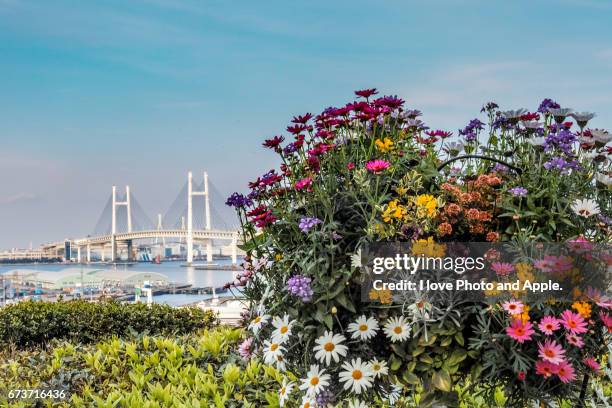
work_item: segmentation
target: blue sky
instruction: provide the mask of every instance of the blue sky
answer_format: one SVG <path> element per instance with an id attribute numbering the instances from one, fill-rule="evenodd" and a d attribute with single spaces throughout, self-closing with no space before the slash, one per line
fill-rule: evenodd
<path id="1" fill-rule="evenodd" d="M 502 1 L 365 1 L 251 2 L 190 0 L 40 1 L 0 0 L 0 249 L 90 234 L 110 193 L 110 186 L 130 184 L 143 207 L 152 215 L 165 212 L 185 180 L 187 170 L 208 170 L 215 185 L 225 193 L 244 188 L 246 182 L 274 166 L 274 156 L 259 148 L 262 138 L 282 132 L 290 116 L 348 101 L 355 89 L 371 86 L 406 99 L 408 105 L 424 111 L 424 119 L 431 127 L 455 130 L 477 114 L 482 103 L 495 99 L 504 108 L 535 107 L 543 97 L 552 97 L 565 106 L 599 113 L 593 126 L 612 129 L 612 2 L 606 0 Z"/>

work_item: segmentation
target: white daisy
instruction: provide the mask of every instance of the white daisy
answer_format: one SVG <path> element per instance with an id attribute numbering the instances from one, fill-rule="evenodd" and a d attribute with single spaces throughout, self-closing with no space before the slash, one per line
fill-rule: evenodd
<path id="1" fill-rule="evenodd" d="M 280 354 L 276 356 L 276 360 L 275 363 L 276 367 L 279 371 L 284 372 L 286 371 L 286 365 L 284 357 L 282 354 Z"/>
<path id="2" fill-rule="evenodd" d="M 342 367 L 344 371 L 340 372 L 339 377 L 340 382 L 344 383 L 344 389 L 346 390 L 351 389 L 355 394 L 360 394 L 367 389 L 372 387 L 373 377 L 371 366 L 367 363 L 361 361 L 361 358 L 357 358 L 343 364 Z"/>
<path id="3" fill-rule="evenodd" d="M 348 325 L 348 331 L 352 333 L 352 339 L 360 338 L 362 340 L 367 340 L 375 336 L 379 328 L 378 323 L 376 319 L 372 317 L 366 318 L 366 316 L 362 315 L 355 322 Z"/>
<path id="4" fill-rule="evenodd" d="M 277 356 L 282 355 L 286 349 L 279 343 L 274 341 L 271 342 L 267 340 L 264 343 L 263 353 L 264 355 L 264 362 L 267 364 L 274 364 L 277 360 Z"/>
<path id="5" fill-rule="evenodd" d="M 596 176 L 596 180 L 600 183 L 605 185 L 606 186 L 611 186 L 612 184 L 612 176 L 610 176 L 606 174 L 601 173 L 597 173 Z"/>
<path id="6" fill-rule="evenodd" d="M 550 108 L 549 107 L 548 112 L 553 115 L 554 118 L 557 123 L 562 123 L 568 115 L 569 115 L 574 111 L 570 108 Z"/>
<path id="7" fill-rule="evenodd" d="M 591 134 L 594 141 L 599 144 L 604 145 L 611 141 L 612 139 L 612 133 L 610 133 L 604 130 L 598 129 L 594 129 L 596 130 L 591 130 Z"/>
<path id="8" fill-rule="evenodd" d="M 546 142 L 546 137 L 531 137 L 533 138 L 529 138 L 525 141 L 535 147 L 539 147 L 544 145 Z"/>
<path id="9" fill-rule="evenodd" d="M 300 408 L 314 408 L 316 405 L 316 399 L 307 395 L 303 397 L 302 402 L 300 406 Z"/>
<path id="10" fill-rule="evenodd" d="M 287 383 L 287 379 L 284 379 L 280 389 L 279 392 L 279 406 L 282 407 L 288 398 L 295 384 L 292 382 Z"/>
<path id="11" fill-rule="evenodd" d="M 272 324 L 275 328 L 272 334 L 272 339 L 277 342 L 281 344 L 288 340 L 291 333 L 291 329 L 295 321 L 289 321 L 289 317 L 286 313 L 283 318 L 277 317 L 273 318 Z"/>
<path id="12" fill-rule="evenodd" d="M 374 378 L 376 378 L 387 375 L 388 373 L 388 367 L 386 362 L 384 361 L 380 361 L 375 358 L 370 361 L 370 365 L 373 373 Z"/>
<path id="13" fill-rule="evenodd" d="M 306 378 L 302 379 L 302 383 L 299 387 L 299 389 L 306 392 L 306 396 L 310 396 L 310 397 L 318 395 L 323 389 L 329 385 L 330 375 L 325 373 L 326 369 L 319 369 L 319 365 L 311 365 L 309 370 L 306 375 Z"/>
<path id="14" fill-rule="evenodd" d="M 588 122 L 589 121 L 595 117 L 596 115 L 595 113 L 587 112 L 575 112 L 568 115 L 572 117 L 573 117 L 581 128 L 585 127 Z"/>
<path id="15" fill-rule="evenodd" d="M 542 127 L 542 123 L 541 123 L 537 121 L 523 121 L 523 126 L 527 129 L 537 129 L 541 127 Z"/>
<path id="16" fill-rule="evenodd" d="M 460 141 L 454 141 L 452 142 L 447 142 L 444 147 L 443 150 L 449 154 L 449 155 L 454 156 L 458 155 L 464 148 L 464 143 Z"/>
<path id="17" fill-rule="evenodd" d="M 399 399 L 401 395 L 401 392 L 403 388 L 402 386 L 397 384 L 393 384 L 391 387 L 391 390 L 387 393 L 385 395 L 388 401 L 390 406 L 394 406 L 395 404 Z"/>
<path id="18" fill-rule="evenodd" d="M 388 319 L 384 327 L 384 331 L 386 335 L 390 338 L 392 342 L 404 341 L 410 337 L 410 327 L 403 316 L 398 317 L 392 317 Z"/>
<path id="19" fill-rule="evenodd" d="M 346 356 L 348 348 L 347 346 L 340 344 L 347 339 L 342 334 L 335 334 L 330 331 L 326 331 L 324 335 L 314 341 L 318 344 L 312 349 L 315 353 L 315 358 L 321 362 L 325 361 L 326 365 L 329 365 L 332 358 L 335 362 L 339 362 L 340 358 Z"/>
<path id="20" fill-rule="evenodd" d="M 504 118 L 509 119 L 518 119 L 524 114 L 528 111 L 522 107 L 521 109 L 515 110 L 502 111 L 501 114 Z"/>
<path id="21" fill-rule="evenodd" d="M 356 399 L 354 400 L 349 401 L 348 406 L 348 408 L 368 408 L 368 406 L 363 402 L 359 400 Z"/>
<path id="22" fill-rule="evenodd" d="M 255 335 L 261 329 L 264 324 L 266 324 L 270 317 L 269 315 L 263 314 L 257 314 L 251 321 L 248 327 L 248 329 L 252 331 Z"/>
<path id="23" fill-rule="evenodd" d="M 596 201 L 589 199 L 582 199 L 584 200 L 577 199 L 571 206 L 572 210 L 578 215 L 587 218 L 591 216 L 599 214 L 600 210 L 598 205 Z"/>

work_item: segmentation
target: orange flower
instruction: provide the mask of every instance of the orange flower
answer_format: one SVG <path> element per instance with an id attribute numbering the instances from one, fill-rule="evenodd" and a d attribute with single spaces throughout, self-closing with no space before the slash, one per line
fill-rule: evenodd
<path id="1" fill-rule="evenodd" d="M 488 232 L 486 236 L 486 241 L 491 242 L 497 242 L 499 239 L 499 233 L 495 232 Z"/>
<path id="2" fill-rule="evenodd" d="M 479 213 L 480 213 L 478 209 L 474 208 L 472 208 L 467 211 L 467 218 L 471 220 L 478 220 L 480 215 Z"/>
<path id="3" fill-rule="evenodd" d="M 452 226 L 450 223 L 445 222 L 445 223 L 440 224 L 437 229 L 438 233 L 442 236 L 449 235 L 453 232 Z"/>

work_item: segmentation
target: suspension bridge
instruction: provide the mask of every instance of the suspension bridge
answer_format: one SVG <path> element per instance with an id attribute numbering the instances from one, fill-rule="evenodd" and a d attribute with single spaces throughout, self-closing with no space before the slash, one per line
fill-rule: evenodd
<path id="1" fill-rule="evenodd" d="M 194 183 L 193 173 L 189 171 L 187 181 L 164 216 L 158 214 L 156 223 L 152 222 L 134 195 L 129 186 L 125 187 L 124 193 L 118 191 L 117 187 L 113 185 L 111 194 L 97 223 L 93 233 L 84 238 L 63 240 L 42 245 L 40 249 L 32 251 L 32 255 L 45 256 L 90 263 L 95 255 L 100 261 L 113 263 L 121 260 L 121 255 L 126 255 L 127 261 L 135 261 L 137 249 L 134 245 L 134 241 L 149 241 L 148 247 L 157 246 L 163 248 L 167 244 L 166 240 L 176 239 L 186 247 L 186 265 L 193 264 L 197 246 L 205 249 L 197 252 L 205 254 L 207 262 L 213 262 L 213 243 L 219 241 L 224 242 L 234 265 L 237 261 L 238 229 L 233 225 L 226 224 L 218 209 L 224 208 L 221 194 L 209 183 L 208 174 L 204 171 L 202 183 Z"/>

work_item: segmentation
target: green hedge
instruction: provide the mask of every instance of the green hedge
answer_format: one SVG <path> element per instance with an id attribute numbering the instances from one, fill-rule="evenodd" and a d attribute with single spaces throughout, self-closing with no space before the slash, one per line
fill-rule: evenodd
<path id="1" fill-rule="evenodd" d="M 67 340 L 83 343 L 92 343 L 113 335 L 120 337 L 135 332 L 139 333 L 146 332 L 152 335 L 163 334 L 180 334 L 189 333 L 199 329 L 212 327 L 218 324 L 218 320 L 212 312 L 193 307 L 177 309 L 166 305 L 126 304 L 113 301 L 94 303 L 81 300 L 54 302 L 53 303 L 28 301 L 5 307 L 0 310 L 0 346 L 14 345 L 19 348 L 43 345 L 53 339 Z"/>
<path id="2" fill-rule="evenodd" d="M 0 407 L 77 407 L 116 408 L 120 407 L 149 408 L 197 407 L 202 408 L 235 408 L 278 407 L 278 390 L 283 379 L 296 380 L 290 373 L 283 374 L 272 366 L 266 366 L 256 359 L 246 362 L 234 353 L 242 334 L 241 330 L 224 327 L 178 336 L 166 337 L 138 336 L 128 339 L 108 339 L 99 343 L 76 346 L 65 342 L 51 342 L 46 349 L 30 350 L 0 350 Z M 35 401 L 33 397 L 10 399 L 11 390 L 56 390 L 65 392 L 64 399 L 45 397 Z"/>

